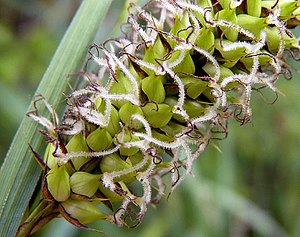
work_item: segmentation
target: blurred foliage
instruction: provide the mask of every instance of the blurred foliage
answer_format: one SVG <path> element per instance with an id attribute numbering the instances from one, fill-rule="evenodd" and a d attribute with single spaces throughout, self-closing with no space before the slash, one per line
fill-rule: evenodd
<path id="1" fill-rule="evenodd" d="M 103 222 L 98 222 L 93 225 L 113 236 L 127 236 L 160 237 L 183 236 L 194 237 L 203 236 L 207 237 L 222 236 L 242 237 L 247 236 L 300 236 L 300 161 L 299 157 L 300 127 L 300 93 L 300 75 L 294 72 L 294 78 L 290 81 L 282 79 L 277 86 L 285 96 L 280 95 L 276 103 L 271 105 L 275 95 L 267 92 L 254 93 L 252 123 L 241 128 L 234 120 L 229 125 L 229 136 L 222 142 L 213 141 L 207 151 L 196 161 L 193 174 L 184 181 L 174 193 L 155 208 L 150 208 L 143 222 L 136 229 L 122 228 Z M 63 33 L 80 1 L 69 0 L 11 1 L 7 0 L 0 3 L 0 127 L 0 161 L 1 163 L 20 121 L 30 101 L 38 82 L 46 68 Z M 76 237 L 82 236 L 87 237 L 99 236 L 95 233 L 79 230 L 59 218 L 34 236 L 47 237 L 61 236 Z M 115 0 L 108 16 L 97 36 L 95 42 L 101 42 L 109 35 L 116 34 L 113 30 L 125 2 Z"/>

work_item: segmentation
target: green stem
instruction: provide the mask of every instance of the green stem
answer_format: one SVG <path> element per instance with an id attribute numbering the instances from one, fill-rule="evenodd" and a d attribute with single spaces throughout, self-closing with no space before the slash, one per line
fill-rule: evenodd
<path id="1" fill-rule="evenodd" d="M 19 228 L 16 237 L 22 237 L 29 236 L 29 235 L 32 231 L 33 228 L 35 228 L 35 231 L 42 227 L 43 226 L 34 226 L 41 218 L 43 215 L 47 215 L 49 211 L 51 212 L 55 212 L 53 208 L 54 204 L 53 202 L 49 202 L 43 199 L 39 204 L 33 211 L 30 215 L 20 227 Z"/>

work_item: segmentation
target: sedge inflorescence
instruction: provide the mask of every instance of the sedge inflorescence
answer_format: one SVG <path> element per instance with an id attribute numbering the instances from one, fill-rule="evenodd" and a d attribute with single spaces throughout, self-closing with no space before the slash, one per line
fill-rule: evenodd
<path id="1" fill-rule="evenodd" d="M 151 0 L 143 8 L 132 4 L 128 10 L 129 15 L 127 24 L 123 25 L 124 38 L 111 39 L 99 45 L 94 44 L 90 47 L 88 65 L 92 64 L 94 69 L 80 72 L 88 85 L 70 94 L 67 99 L 68 107 L 60 123 L 52 107 L 41 97 L 55 118 L 53 122 L 40 115 L 37 110 L 27 114 L 47 128 L 43 133 L 49 140 L 44 159 L 43 198 L 54 203 L 59 213 L 72 223 L 81 227 L 90 222 L 99 219 L 104 219 L 119 225 L 130 225 L 140 222 L 150 204 L 156 204 L 166 192 L 165 175 L 170 173 L 171 187 L 167 194 L 175 188 L 192 169 L 193 161 L 198 158 L 212 139 L 221 139 L 227 136 L 227 123 L 229 118 L 235 118 L 242 126 L 251 120 L 251 91 L 268 88 L 276 94 L 277 90 L 274 84 L 281 75 L 289 75 L 289 70 L 285 58 L 287 54 L 295 56 L 299 49 L 299 41 L 289 29 L 298 25 L 299 1 L 269 1 L 201 0 L 197 1 L 171 0 Z M 101 205 L 108 207 L 106 212 Z"/>

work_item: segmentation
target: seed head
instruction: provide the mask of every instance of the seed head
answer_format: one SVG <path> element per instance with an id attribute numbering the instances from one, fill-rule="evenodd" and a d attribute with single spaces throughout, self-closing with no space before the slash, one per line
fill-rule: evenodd
<path id="1" fill-rule="evenodd" d="M 67 218 L 76 219 L 83 224 L 98 219 L 105 219 L 120 225 L 128 224 L 125 216 L 134 214 L 137 224 L 141 221 L 149 204 L 158 202 L 163 195 L 167 194 L 162 177 L 169 172 L 172 182 L 171 192 L 192 169 L 193 161 L 202 154 L 211 139 L 225 139 L 228 133 L 227 122 L 229 118 L 235 118 L 242 126 L 251 120 L 251 97 L 253 89 L 268 88 L 277 94 L 275 83 L 280 76 L 288 71 L 286 57 L 288 51 L 299 52 L 299 40 L 288 29 L 299 24 L 299 1 L 261 1 L 207 0 L 203 1 L 165 0 L 152 0 L 142 8 L 131 4 L 127 23 L 129 28 L 124 39 L 111 39 L 100 45 L 94 44 L 89 51 L 90 56 L 89 64 L 95 64 L 99 69 L 95 72 L 86 72 L 86 78 L 93 78 L 86 87 L 73 92 L 69 97 L 70 104 L 61 122 L 52 123 L 34 111 L 28 115 L 47 128 L 48 132 L 47 136 L 52 138 L 46 152 L 45 186 L 59 205 L 61 213 Z M 93 202 L 102 203 L 108 207 L 108 215 L 101 213 Z M 92 49 L 97 49 L 98 55 L 94 54 Z"/>

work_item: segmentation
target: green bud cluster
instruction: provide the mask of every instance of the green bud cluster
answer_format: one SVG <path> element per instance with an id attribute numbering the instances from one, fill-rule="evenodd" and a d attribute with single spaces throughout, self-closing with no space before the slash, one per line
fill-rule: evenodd
<path id="1" fill-rule="evenodd" d="M 127 224 L 127 216 L 136 213 L 134 217 L 138 224 L 144 215 L 149 204 L 156 203 L 166 193 L 164 175 L 169 172 L 173 183 L 169 193 L 180 183 L 185 175 L 191 172 L 193 161 L 201 154 L 212 139 L 221 139 L 227 136 L 227 122 L 232 116 L 242 125 L 250 121 L 251 117 L 250 103 L 252 90 L 266 87 L 277 94 L 274 84 L 280 75 L 289 73 L 285 57 L 287 51 L 294 55 L 299 48 L 299 40 L 288 30 L 299 24 L 299 2 L 288 0 L 271 1 L 253 0 L 236 1 L 232 0 L 203 0 L 195 1 L 173 0 L 153 0 L 143 7 L 132 5 L 129 9 L 126 36 L 122 38 L 109 40 L 103 44 L 91 46 L 89 51 L 90 57 L 89 62 L 98 66 L 97 72 L 82 73 L 88 82 L 86 87 L 73 92 L 68 99 L 68 108 L 61 122 L 56 126 L 46 119 L 34 112 L 28 115 L 48 128 L 47 136 L 50 141 L 45 156 L 45 173 L 43 189 L 43 198 L 58 204 L 61 214 L 68 220 L 80 226 L 98 219 L 104 219 L 120 225 Z"/>

